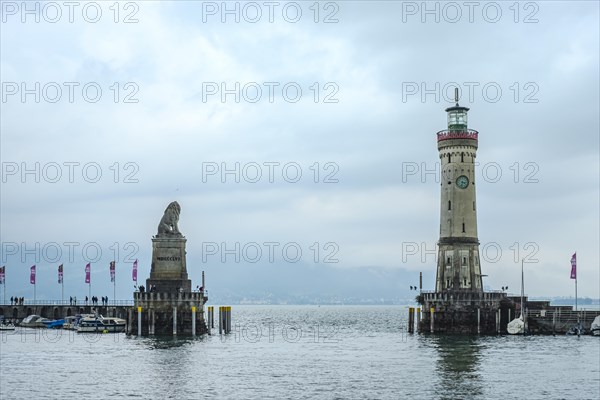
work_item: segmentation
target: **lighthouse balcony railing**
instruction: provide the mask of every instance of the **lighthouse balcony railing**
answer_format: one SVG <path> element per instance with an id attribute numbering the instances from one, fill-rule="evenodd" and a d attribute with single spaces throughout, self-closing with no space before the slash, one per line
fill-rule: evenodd
<path id="1" fill-rule="evenodd" d="M 470 129 L 465 129 L 456 131 L 452 130 L 442 130 L 437 133 L 437 138 L 438 142 L 440 141 L 454 139 L 469 139 L 478 140 L 478 131 Z"/>
<path id="2" fill-rule="evenodd" d="M 207 297 L 208 291 L 204 290 L 205 291 L 183 292 L 179 293 L 161 292 L 134 292 L 134 301 L 197 301 L 201 300 L 206 301 Z"/>

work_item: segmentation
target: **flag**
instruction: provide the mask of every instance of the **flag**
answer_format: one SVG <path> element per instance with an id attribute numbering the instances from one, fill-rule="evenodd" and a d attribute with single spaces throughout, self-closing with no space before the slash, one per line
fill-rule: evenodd
<path id="1" fill-rule="evenodd" d="M 576 253 L 574 253 L 571 259 L 571 272 L 570 279 L 577 279 L 576 266 Z"/>
<path id="2" fill-rule="evenodd" d="M 58 266 L 58 283 L 61 284 L 63 283 L 63 264 L 62 264 Z"/>
<path id="3" fill-rule="evenodd" d="M 90 283 L 90 274 L 91 266 L 89 262 L 85 267 L 85 283 Z"/>
<path id="4" fill-rule="evenodd" d="M 0 268 L 0 284 L 4 284 L 5 282 L 5 266 L 4 266 Z"/>
<path id="5" fill-rule="evenodd" d="M 30 269 L 30 284 L 34 284 L 35 286 L 36 280 L 36 265 L 33 265 Z"/>
<path id="6" fill-rule="evenodd" d="M 110 262 L 110 274 L 111 282 L 115 282 L 115 261 L 111 261 L 113 262 Z"/>
<path id="7" fill-rule="evenodd" d="M 134 280 L 137 284 L 137 274 L 138 264 L 138 260 L 136 259 L 133 264 L 132 276 L 133 282 Z"/>

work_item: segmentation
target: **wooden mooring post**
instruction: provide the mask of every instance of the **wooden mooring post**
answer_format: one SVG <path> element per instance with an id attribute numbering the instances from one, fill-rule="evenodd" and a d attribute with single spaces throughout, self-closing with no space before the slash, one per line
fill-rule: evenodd
<path id="1" fill-rule="evenodd" d="M 219 309 L 219 320 L 218 324 L 219 334 L 222 334 L 223 332 L 223 306 L 220 306 Z"/>
<path id="2" fill-rule="evenodd" d="M 194 306 L 192 306 L 192 336 L 196 336 L 196 307 Z"/>
<path id="3" fill-rule="evenodd" d="M 408 320 L 408 333 L 414 333 L 414 313 L 415 309 L 413 307 L 409 307 L 408 313 L 409 311 Z"/>
<path id="4" fill-rule="evenodd" d="M 432 307 L 430 309 L 430 332 L 433 333 L 434 333 L 434 315 L 435 309 L 436 308 Z"/>
<path id="5" fill-rule="evenodd" d="M 138 336 L 142 336 L 142 307 L 138 307 L 138 319 L 137 326 Z"/>
<path id="6" fill-rule="evenodd" d="M 501 311 L 499 308 L 496 313 L 496 323 L 497 333 L 500 334 L 501 332 Z"/>

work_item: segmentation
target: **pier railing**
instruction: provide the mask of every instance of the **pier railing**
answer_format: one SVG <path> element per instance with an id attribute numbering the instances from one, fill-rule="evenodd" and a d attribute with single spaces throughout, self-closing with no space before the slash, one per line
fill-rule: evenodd
<path id="1" fill-rule="evenodd" d="M 0 301 L 0 306 L 4 307 L 19 306 L 102 306 L 134 306 L 134 300 L 109 300 L 107 304 L 104 304 L 100 301 L 95 304 L 88 300 L 88 302 L 82 301 L 78 298 L 76 302 L 72 302 L 68 300 L 41 300 L 25 299 L 22 303 L 20 302 L 17 303 L 8 301 Z"/>

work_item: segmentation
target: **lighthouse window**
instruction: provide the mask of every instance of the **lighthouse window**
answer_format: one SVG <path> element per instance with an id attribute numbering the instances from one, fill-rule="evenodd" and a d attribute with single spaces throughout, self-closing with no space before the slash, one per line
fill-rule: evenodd
<path id="1" fill-rule="evenodd" d="M 465 233 L 465 223 L 462 223 L 462 232 Z"/>
<path id="2" fill-rule="evenodd" d="M 451 201 L 448 201 L 448 210 L 451 210 Z"/>
<path id="3" fill-rule="evenodd" d="M 450 264 L 451 263 L 450 258 L 451 257 L 447 257 L 447 264 Z"/>
<path id="4" fill-rule="evenodd" d="M 473 209 L 475 212 L 475 202 L 473 202 Z"/>
<path id="5" fill-rule="evenodd" d="M 464 153 L 461 153 L 461 162 L 464 162 Z"/>
<path id="6" fill-rule="evenodd" d="M 448 163 L 451 163 L 451 156 L 452 155 L 448 154 Z"/>
<path id="7" fill-rule="evenodd" d="M 463 257 L 463 265 L 466 265 L 466 257 Z"/>

